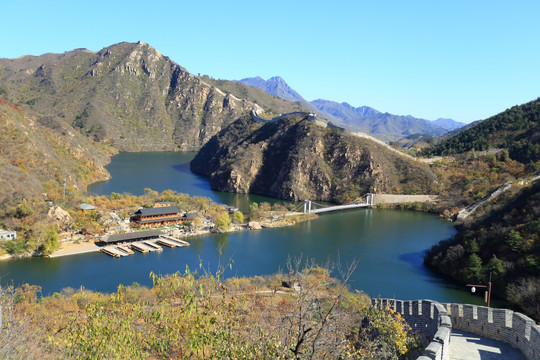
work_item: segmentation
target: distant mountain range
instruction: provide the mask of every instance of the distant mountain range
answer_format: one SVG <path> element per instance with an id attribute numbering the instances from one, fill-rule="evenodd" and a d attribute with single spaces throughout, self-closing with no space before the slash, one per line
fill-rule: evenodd
<path id="1" fill-rule="evenodd" d="M 241 83 L 258 88 L 272 95 L 295 102 L 299 105 L 312 109 L 335 123 L 345 126 L 354 130 L 365 132 L 385 141 L 396 140 L 413 134 L 420 133 L 436 136 L 440 136 L 450 131 L 460 128 L 466 124 L 449 119 L 442 118 L 432 121 L 413 117 L 409 115 L 405 116 L 381 112 L 368 106 L 354 107 L 345 102 L 341 103 L 329 100 L 319 99 L 309 102 L 293 89 L 278 75 L 267 80 L 260 77 L 246 78 L 238 81 Z"/>

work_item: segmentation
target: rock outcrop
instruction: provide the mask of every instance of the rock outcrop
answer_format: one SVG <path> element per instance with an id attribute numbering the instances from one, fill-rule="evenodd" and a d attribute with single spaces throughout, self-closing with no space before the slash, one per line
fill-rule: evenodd
<path id="1" fill-rule="evenodd" d="M 61 229 L 66 228 L 71 224 L 72 220 L 72 218 L 70 214 L 59 206 L 53 206 L 49 209 L 48 214 L 48 218 L 55 222 Z"/>

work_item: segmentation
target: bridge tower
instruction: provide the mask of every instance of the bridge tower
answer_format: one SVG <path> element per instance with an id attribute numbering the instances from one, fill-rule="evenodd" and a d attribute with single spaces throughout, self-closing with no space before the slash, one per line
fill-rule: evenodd
<path id="1" fill-rule="evenodd" d="M 303 213 L 311 213 L 312 205 L 312 204 L 311 200 L 304 200 L 304 204 Z"/>

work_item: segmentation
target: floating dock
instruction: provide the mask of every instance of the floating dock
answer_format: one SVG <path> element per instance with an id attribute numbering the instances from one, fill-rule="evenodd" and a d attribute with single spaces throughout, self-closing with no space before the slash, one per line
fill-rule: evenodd
<path id="1" fill-rule="evenodd" d="M 190 243 L 187 242 L 170 236 L 165 235 L 161 235 L 159 238 L 168 240 L 176 244 L 178 245 L 176 246 L 190 246 Z"/>
<path id="2" fill-rule="evenodd" d="M 163 249 L 162 247 L 153 242 L 148 240 L 145 240 L 141 242 L 149 248 L 153 248 L 156 251 L 162 251 Z"/>
<path id="3" fill-rule="evenodd" d="M 133 255 L 134 253 L 133 251 L 126 246 L 120 245 L 116 245 L 116 248 L 119 249 L 119 250 L 124 252 L 128 255 Z"/>
<path id="4" fill-rule="evenodd" d="M 107 247 L 100 248 L 100 251 L 106 254 L 116 258 L 120 258 L 122 256 L 127 256 L 127 254 L 124 254 L 117 249 L 111 246 L 107 246 Z"/>
<path id="5" fill-rule="evenodd" d="M 178 245 L 177 244 L 169 240 L 162 238 L 160 238 L 155 242 L 161 245 L 162 245 L 166 246 L 170 248 L 174 248 Z"/>
<path id="6" fill-rule="evenodd" d="M 139 243 L 133 243 L 129 245 L 131 248 L 144 254 L 148 253 L 150 250 L 149 248 Z"/>

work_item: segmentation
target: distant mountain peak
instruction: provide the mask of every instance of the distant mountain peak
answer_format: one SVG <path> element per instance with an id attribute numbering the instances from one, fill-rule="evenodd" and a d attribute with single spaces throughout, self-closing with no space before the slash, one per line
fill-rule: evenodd
<path id="1" fill-rule="evenodd" d="M 241 80 L 238 80 L 238 82 L 261 89 L 269 94 L 294 102 L 297 101 L 306 102 L 300 94 L 299 94 L 288 85 L 284 79 L 279 76 L 274 76 L 266 80 L 263 79 L 259 76 L 249 78 L 245 78 Z"/>

